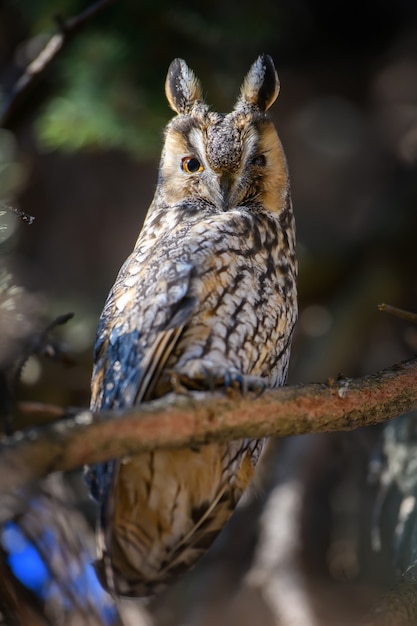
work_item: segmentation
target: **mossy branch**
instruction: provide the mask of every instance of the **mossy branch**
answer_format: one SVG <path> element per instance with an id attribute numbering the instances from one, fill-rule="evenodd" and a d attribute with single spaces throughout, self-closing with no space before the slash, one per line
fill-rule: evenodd
<path id="1" fill-rule="evenodd" d="M 417 408 L 417 358 L 362 378 L 352 379 L 342 378 L 324 383 L 301 385 L 266 391 L 258 398 L 237 393 L 203 392 L 191 392 L 186 395 L 171 394 L 160 399 L 122 412 L 109 412 L 93 415 L 89 410 L 82 410 L 71 417 L 45 426 L 15 433 L 12 437 L 4 439 L 0 448 L 0 492 L 5 493 L 55 471 L 74 469 L 88 463 L 95 463 L 116 457 L 134 454 L 151 449 L 179 447 L 202 444 L 218 440 L 230 440 L 246 437 L 283 436 L 313 432 L 347 430 L 379 423 Z"/>

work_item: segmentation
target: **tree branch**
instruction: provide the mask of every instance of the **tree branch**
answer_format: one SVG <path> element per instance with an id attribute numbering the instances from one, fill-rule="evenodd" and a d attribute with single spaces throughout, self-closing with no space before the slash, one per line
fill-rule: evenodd
<path id="1" fill-rule="evenodd" d="M 302 385 L 267 391 L 258 398 L 233 393 L 207 392 L 193 392 L 186 395 L 170 394 L 158 400 L 121 412 L 107 412 L 96 416 L 86 410 L 69 419 L 45 426 L 15 433 L 12 437 L 4 439 L 0 448 L 0 493 L 8 492 L 52 472 L 77 468 L 86 463 L 93 463 L 157 448 L 169 448 L 203 444 L 214 441 L 273 435 L 283 436 L 306 433 L 353 429 L 382 422 L 417 408 L 417 358 L 360 379 L 340 379 L 326 383 Z"/>
<path id="2" fill-rule="evenodd" d="M 59 27 L 60 32 L 52 36 L 37 56 L 27 67 L 22 75 L 17 81 L 11 91 L 0 113 L 0 127 L 10 127 L 13 118 L 19 110 L 21 106 L 40 79 L 51 64 L 68 43 L 72 37 L 105 8 L 114 2 L 114 0 L 99 0 L 86 9 L 80 15 L 65 20 L 60 16 L 56 16 L 56 21 Z"/>

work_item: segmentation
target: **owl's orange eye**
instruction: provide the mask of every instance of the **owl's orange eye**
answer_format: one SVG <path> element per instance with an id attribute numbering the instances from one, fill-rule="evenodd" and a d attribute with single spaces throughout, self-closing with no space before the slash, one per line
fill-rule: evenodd
<path id="1" fill-rule="evenodd" d="M 198 159 L 194 157 L 184 157 L 182 160 L 182 168 L 186 173 L 191 174 L 202 172 L 204 168 Z"/>

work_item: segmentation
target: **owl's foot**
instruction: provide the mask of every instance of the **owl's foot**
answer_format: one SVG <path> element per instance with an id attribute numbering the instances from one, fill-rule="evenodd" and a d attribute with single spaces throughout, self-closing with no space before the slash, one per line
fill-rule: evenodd
<path id="1" fill-rule="evenodd" d="M 253 392 L 260 396 L 267 386 L 265 378 L 243 374 L 239 370 L 232 368 L 228 368 L 218 365 L 205 363 L 200 361 L 187 365 L 187 370 L 173 371 L 171 377 L 171 382 L 175 391 L 183 392 L 184 388 L 196 390 L 204 390 L 208 389 L 213 390 L 221 387 L 232 390 L 237 390 L 244 394 L 249 392 Z"/>
<path id="2" fill-rule="evenodd" d="M 261 395 L 266 388 L 266 383 L 265 378 L 248 375 L 244 375 L 239 372 L 232 370 L 225 371 L 224 380 L 224 386 L 227 388 L 237 389 L 243 393 L 252 392 L 256 393 L 257 396 Z"/>

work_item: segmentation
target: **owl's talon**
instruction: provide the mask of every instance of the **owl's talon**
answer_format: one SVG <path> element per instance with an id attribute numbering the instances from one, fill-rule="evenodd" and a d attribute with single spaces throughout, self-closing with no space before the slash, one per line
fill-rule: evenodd
<path id="1" fill-rule="evenodd" d="M 204 366 L 202 366 L 201 371 L 204 380 L 205 380 L 210 391 L 214 391 L 215 387 L 218 386 L 218 382 L 215 375 L 213 371 L 208 368 Z"/>
<path id="2" fill-rule="evenodd" d="M 226 371 L 224 375 L 224 385 L 226 388 L 230 388 L 234 386 L 234 383 L 237 383 L 240 388 L 241 384 L 241 377 L 239 380 L 239 374 L 236 374 L 232 375 L 231 371 Z"/>
<path id="3" fill-rule="evenodd" d="M 224 385 L 226 388 L 237 389 L 243 394 L 250 392 L 255 392 L 259 397 L 266 387 L 266 381 L 261 377 L 241 374 L 240 372 L 227 370 L 224 374 Z"/>
<path id="4" fill-rule="evenodd" d="M 223 370 L 220 368 L 199 364 L 198 363 L 198 367 L 189 375 L 178 373 L 176 375 L 176 380 L 178 385 L 191 389 L 208 390 L 213 391 L 217 388 L 222 387 L 229 391 L 238 391 L 244 394 L 251 392 L 255 393 L 257 397 L 262 394 L 266 387 L 266 381 L 262 377 L 247 375 L 243 374 L 236 370 Z"/>
<path id="5" fill-rule="evenodd" d="M 176 372 L 172 371 L 170 373 L 170 383 L 174 392 L 175 393 L 179 395 L 184 395 L 188 393 L 188 389 L 182 384 L 180 377 Z"/>
<path id="6" fill-rule="evenodd" d="M 246 394 L 253 391 L 256 395 L 256 398 L 260 396 L 266 388 L 266 384 L 265 380 L 261 377 L 247 375 L 235 374 L 233 382 L 237 383 L 242 394 Z"/>
<path id="7" fill-rule="evenodd" d="M 256 381 L 255 380 L 252 389 L 252 390 L 255 394 L 255 397 L 259 397 L 266 390 L 267 386 L 267 385 L 264 379 L 260 378 Z"/>

